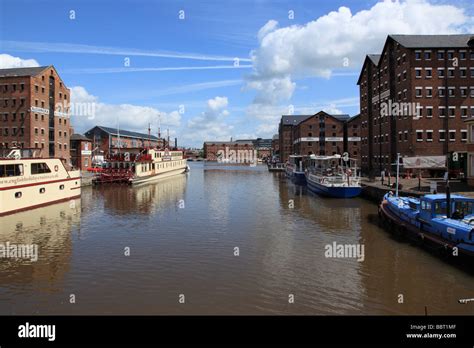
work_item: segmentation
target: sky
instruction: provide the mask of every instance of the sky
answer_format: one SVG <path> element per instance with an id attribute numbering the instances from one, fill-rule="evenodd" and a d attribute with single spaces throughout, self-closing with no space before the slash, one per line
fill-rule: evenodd
<path id="1" fill-rule="evenodd" d="M 168 129 L 181 146 L 201 148 L 204 141 L 257 138 L 269 138 L 278 131 L 278 123 L 282 114 L 313 114 L 321 110 L 334 114 L 341 113 L 356 115 L 359 111 L 359 93 L 357 82 L 365 54 L 379 53 L 388 34 L 439 34 L 474 33 L 474 6 L 471 0 L 448 1 L 430 0 L 345 0 L 223 0 L 217 1 L 199 0 L 0 0 L 0 68 L 54 65 L 65 83 L 71 90 L 72 122 L 75 132 L 82 133 L 96 125 L 114 127 L 146 133 L 150 123 L 153 134 L 161 127 L 163 134 Z M 74 105 L 90 105 L 87 114 L 74 109 Z"/>

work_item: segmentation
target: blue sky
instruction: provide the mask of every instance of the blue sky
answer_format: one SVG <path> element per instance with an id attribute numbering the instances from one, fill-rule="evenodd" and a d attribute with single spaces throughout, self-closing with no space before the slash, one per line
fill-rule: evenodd
<path id="1" fill-rule="evenodd" d="M 82 133 L 95 123 L 113 127 L 119 122 L 123 127 L 145 132 L 149 122 L 156 132 L 159 113 L 162 128 L 170 128 L 172 135 L 178 136 L 182 145 L 200 146 L 204 140 L 216 140 L 262 136 L 267 137 L 275 133 L 279 117 L 292 104 L 296 113 L 316 112 L 321 109 L 353 115 L 358 113 L 358 89 L 356 83 L 363 55 L 378 49 L 391 30 L 390 26 L 379 29 L 367 41 L 367 47 L 362 47 L 363 38 L 354 37 L 361 20 L 355 17 L 361 11 L 369 11 L 370 18 L 377 20 L 376 1 L 249 1 L 178 1 L 118 0 L 112 1 L 72 0 L 62 1 L 40 0 L 0 0 L 0 53 L 23 60 L 32 59 L 40 65 L 54 65 L 68 87 L 72 88 L 78 99 L 93 100 L 101 105 L 94 118 L 73 117 L 75 130 Z M 468 1 L 451 2 L 450 6 L 467 15 L 460 22 L 456 11 L 442 19 L 448 23 L 438 30 L 433 24 L 413 29 L 413 24 L 404 19 L 393 23 L 393 33 L 418 31 L 429 33 L 439 30 L 447 32 L 464 32 L 472 30 L 472 4 Z M 354 44 L 343 52 L 324 42 L 333 36 Z M 316 24 L 314 29 L 304 31 L 307 24 L 325 17 L 334 10 L 336 23 L 328 22 L 326 32 L 323 23 Z M 278 25 L 269 25 L 268 43 L 258 39 L 259 30 L 272 19 Z M 442 1 L 412 1 L 429 7 L 446 6 Z M 389 10 L 403 15 L 406 11 L 401 0 L 399 6 Z M 345 56 L 351 59 L 347 66 L 340 63 Z M 343 6 L 350 9 L 350 17 L 339 8 Z M 233 66 L 236 57 L 240 59 L 238 68 Z M 258 81 L 260 89 L 248 81 Z M 288 28 L 295 28 L 291 34 L 284 32 Z M 131 66 L 123 66 L 128 57 Z M 276 82 L 276 90 L 268 86 Z M 286 50 L 296 53 L 287 56 Z M 284 57 L 273 61 L 270 57 Z M 184 11 L 184 20 L 178 17 Z M 171 67 L 176 70 L 158 70 Z M 337 21 L 346 23 L 339 27 Z M 441 7 L 439 13 L 447 13 Z M 76 18 L 71 19 L 71 10 Z M 285 64 L 277 66 L 283 60 Z"/>

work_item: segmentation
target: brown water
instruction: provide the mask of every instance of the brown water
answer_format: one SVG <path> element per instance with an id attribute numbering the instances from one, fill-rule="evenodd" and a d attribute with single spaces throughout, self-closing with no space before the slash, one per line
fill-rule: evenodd
<path id="1" fill-rule="evenodd" d="M 0 243 L 34 243 L 39 245 L 39 258 L 37 262 L 0 258 L 0 314 L 423 314 L 426 306 L 429 314 L 474 314 L 474 304 L 458 304 L 458 298 L 474 298 L 474 277 L 464 269 L 455 266 L 418 247 L 395 240 L 375 224 L 376 205 L 362 199 L 323 199 L 287 182 L 283 175 L 267 172 L 266 168 L 207 166 L 202 163 L 191 163 L 191 173 L 139 187 L 116 186 L 84 189 L 80 200 L 0 218 Z M 325 245 L 334 243 L 364 244 L 366 257 L 362 263 L 353 258 L 325 258 Z M 178 303 L 180 293 L 185 295 L 185 304 Z M 404 303 L 398 303 L 398 294 L 403 294 Z M 75 304 L 70 303 L 70 294 L 75 294 Z M 130 256 L 124 256 L 126 247 L 130 247 Z M 294 295 L 294 303 L 289 303 L 289 294 Z M 239 256 L 234 255 L 235 246 L 239 248 Z"/>

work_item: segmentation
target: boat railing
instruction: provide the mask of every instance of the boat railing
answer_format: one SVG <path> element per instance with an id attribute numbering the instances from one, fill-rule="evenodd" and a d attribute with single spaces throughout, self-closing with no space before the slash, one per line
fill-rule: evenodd
<path id="1" fill-rule="evenodd" d="M 37 158 L 41 157 L 41 149 L 33 148 L 16 148 L 14 149 L 11 148 L 7 149 L 0 149 L 0 158 L 3 159 L 11 159 L 32 158 Z"/>

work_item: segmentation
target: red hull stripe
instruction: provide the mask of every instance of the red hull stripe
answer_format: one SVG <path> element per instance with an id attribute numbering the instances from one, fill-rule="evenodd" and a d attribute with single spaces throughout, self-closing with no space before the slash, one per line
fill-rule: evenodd
<path id="1" fill-rule="evenodd" d="M 0 191 L 17 189 L 21 188 L 34 186 L 51 184 L 56 183 L 69 181 L 82 179 L 79 177 L 76 178 L 70 178 L 57 180 L 41 182 L 28 184 L 13 186 L 6 187 L 2 188 L 0 188 Z"/>

